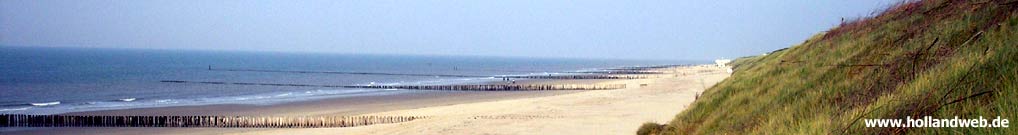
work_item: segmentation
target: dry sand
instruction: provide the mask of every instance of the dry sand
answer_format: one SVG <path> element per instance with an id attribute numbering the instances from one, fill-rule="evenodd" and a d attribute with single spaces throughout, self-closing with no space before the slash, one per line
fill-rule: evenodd
<path id="1" fill-rule="evenodd" d="M 273 128 L 48 128 L 16 133 L 37 134 L 226 134 L 633 134 L 643 122 L 667 122 L 693 102 L 697 93 L 729 76 L 724 69 L 707 66 L 695 66 L 664 69 L 678 73 L 661 78 L 632 80 L 614 80 L 586 83 L 627 84 L 627 89 L 572 92 L 563 92 L 551 94 L 537 94 L 512 98 L 484 98 L 485 100 L 445 99 L 453 101 L 401 100 L 405 102 L 420 103 L 416 106 L 390 107 L 386 109 L 377 109 L 373 112 L 364 112 L 354 113 L 335 109 L 329 109 L 328 102 L 319 102 L 315 106 L 283 105 L 260 111 L 245 111 L 273 115 L 288 115 L 299 114 L 310 115 L 355 114 L 383 116 L 389 115 L 416 116 L 428 116 L 429 118 L 410 122 L 341 128 L 271 129 Z M 158 109 L 142 109 L 132 113 L 124 113 L 129 111 L 100 112 L 106 114 L 159 113 Z M 204 106 L 209 108 L 193 110 L 219 110 L 239 111 L 220 106 Z M 392 103 L 380 103 L 361 106 L 366 107 L 386 108 Z M 178 112 L 185 109 L 177 108 L 165 109 L 160 111 Z M 526 82 L 530 83 L 552 83 L 550 82 Z"/>

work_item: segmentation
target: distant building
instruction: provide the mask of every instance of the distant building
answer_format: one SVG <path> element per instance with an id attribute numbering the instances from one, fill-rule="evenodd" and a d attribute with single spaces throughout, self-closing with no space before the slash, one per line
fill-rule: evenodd
<path id="1" fill-rule="evenodd" d="M 719 67 L 726 67 L 726 64 L 731 62 L 733 60 L 729 59 L 718 59 L 714 61 L 717 65 Z"/>

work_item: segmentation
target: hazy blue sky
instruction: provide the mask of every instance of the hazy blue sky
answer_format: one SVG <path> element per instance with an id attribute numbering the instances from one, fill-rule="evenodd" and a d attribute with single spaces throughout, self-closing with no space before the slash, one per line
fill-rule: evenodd
<path id="1" fill-rule="evenodd" d="M 662 1 L 640 0 L 593 0 L 571 1 L 535 0 L 407 0 L 403 1 L 373 0 L 354 1 L 347 0 L 309 1 L 284 0 L 266 1 L 244 0 L 0 0 L 0 45 L 17 46 L 60 46 L 79 47 L 238 50 L 388 54 L 423 54 L 545 57 L 612 58 L 639 59 L 707 59 L 756 55 L 800 43 L 808 37 L 837 25 L 842 17 L 851 18 L 868 15 L 893 3 L 898 0 L 788 0 L 768 1 L 746 0 L 733 1 L 723 0 L 676 0 Z"/>

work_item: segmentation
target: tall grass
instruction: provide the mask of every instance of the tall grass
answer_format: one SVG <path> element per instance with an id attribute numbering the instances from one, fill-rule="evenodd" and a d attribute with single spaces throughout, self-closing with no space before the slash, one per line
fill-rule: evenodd
<path id="1" fill-rule="evenodd" d="M 692 106 L 666 125 L 644 124 L 645 128 L 661 128 L 640 133 L 655 134 L 862 134 L 889 133 L 932 134 L 982 133 L 999 134 L 1015 134 L 1016 128 L 865 128 L 861 119 L 895 119 L 908 117 L 932 116 L 936 118 L 968 118 L 1000 116 L 1013 121 L 1018 111 L 1018 53 L 1018 3 L 1001 0 L 981 0 L 969 1 L 949 0 L 903 1 L 873 17 L 856 19 L 813 37 L 799 45 L 767 55 L 744 58 L 735 61 L 736 71 L 732 76 L 706 91 Z"/>

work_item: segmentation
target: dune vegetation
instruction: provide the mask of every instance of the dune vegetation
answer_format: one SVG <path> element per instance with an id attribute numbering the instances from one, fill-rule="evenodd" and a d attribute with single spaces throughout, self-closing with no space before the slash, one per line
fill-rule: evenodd
<path id="1" fill-rule="evenodd" d="M 931 116 L 935 118 L 977 118 L 981 116 L 990 119 L 998 116 L 1014 121 L 1018 112 L 1018 30 L 1018 0 L 926 0 L 922 1 L 903 1 L 877 13 L 873 16 L 849 20 L 834 28 L 816 35 L 800 44 L 765 55 L 741 58 L 733 62 L 735 74 L 709 89 L 686 110 L 667 124 L 645 123 L 637 134 L 879 134 L 1015 134 L 1018 128 L 882 128 L 864 127 L 863 119 L 898 119 Z"/>

